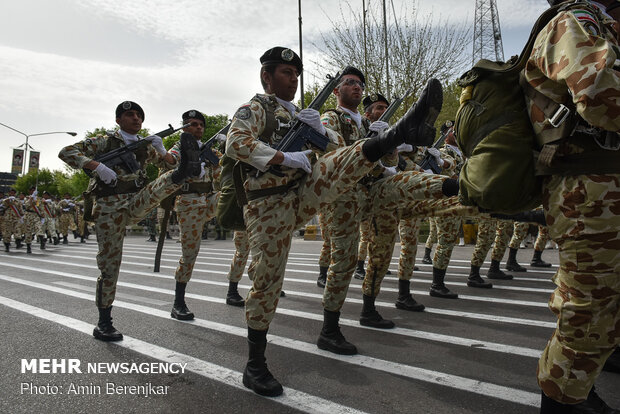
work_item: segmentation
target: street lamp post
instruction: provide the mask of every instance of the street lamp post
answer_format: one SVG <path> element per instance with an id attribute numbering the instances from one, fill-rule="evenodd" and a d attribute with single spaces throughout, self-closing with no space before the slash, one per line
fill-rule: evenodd
<path id="1" fill-rule="evenodd" d="M 56 134 L 68 134 L 72 136 L 76 136 L 78 134 L 75 132 L 59 131 L 51 132 L 47 132 L 31 134 L 27 134 L 0 122 L 0 125 L 12 130 L 24 136 L 25 136 L 26 140 L 24 149 L 24 153 L 22 171 L 22 175 L 25 175 L 28 161 L 27 154 L 30 147 L 28 143 L 30 137 L 43 135 Z"/>

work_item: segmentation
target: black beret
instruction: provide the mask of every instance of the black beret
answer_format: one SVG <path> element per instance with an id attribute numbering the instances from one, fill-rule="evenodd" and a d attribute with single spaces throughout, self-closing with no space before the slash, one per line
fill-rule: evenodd
<path id="1" fill-rule="evenodd" d="M 379 101 L 384 102 L 389 106 L 390 104 L 388 100 L 382 95 L 378 93 L 376 93 L 368 96 L 363 99 L 362 104 L 363 102 L 364 111 L 366 112 L 371 105 Z"/>
<path id="2" fill-rule="evenodd" d="M 191 119 L 196 119 L 201 120 L 206 126 L 206 121 L 203 115 L 200 111 L 196 110 L 190 110 L 182 114 L 182 119 L 184 124 L 186 120 Z"/>
<path id="3" fill-rule="evenodd" d="M 365 77 L 362 72 L 358 69 L 352 66 L 346 66 L 341 75 L 343 76 L 346 75 L 354 75 L 358 76 L 361 81 L 365 84 L 366 84 Z"/>
<path id="4" fill-rule="evenodd" d="M 50 196 L 51 198 L 51 194 L 47 191 L 44 191 L 43 194 L 44 195 Z"/>
<path id="5" fill-rule="evenodd" d="M 131 101 L 124 101 L 117 106 L 116 111 L 116 118 L 120 118 L 121 115 L 125 112 L 130 110 L 134 110 L 138 112 L 142 119 L 143 122 L 145 118 L 145 117 L 143 109 L 136 103 Z"/>
<path id="6" fill-rule="evenodd" d="M 450 120 L 448 120 L 441 126 L 440 131 L 440 133 L 443 134 L 449 129 L 453 127 L 454 125 L 454 121 Z"/>
<path id="7" fill-rule="evenodd" d="M 303 69 L 303 65 L 301 59 L 295 52 L 290 49 L 282 47 L 275 47 L 268 50 L 260 57 L 260 61 L 262 65 L 274 64 L 287 64 L 294 65 L 297 69 L 300 74 Z"/>

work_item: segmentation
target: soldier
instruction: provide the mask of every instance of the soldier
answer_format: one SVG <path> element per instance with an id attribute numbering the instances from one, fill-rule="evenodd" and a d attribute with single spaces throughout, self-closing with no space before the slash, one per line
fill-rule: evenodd
<path id="1" fill-rule="evenodd" d="M 33 185 L 29 190 L 30 195 L 25 198 L 24 203 L 24 235 L 27 248 L 27 253 L 31 253 L 31 244 L 34 236 L 39 234 L 38 227 L 40 225 L 41 213 L 39 209 L 38 203 L 37 190 Z"/>
<path id="2" fill-rule="evenodd" d="M 176 284 L 175 289 L 175 299 L 171 314 L 173 318 L 181 320 L 194 320 L 194 314 L 189 311 L 184 299 L 186 287 L 191 277 L 193 268 L 200 249 L 203 224 L 214 216 L 217 199 L 217 193 L 214 188 L 213 181 L 217 178 L 220 169 L 219 164 L 214 166 L 207 162 L 204 169 L 205 174 L 197 178 L 188 179 L 176 199 L 176 209 L 180 232 L 180 238 L 182 253 L 175 275 Z M 182 130 L 194 137 L 198 146 L 202 145 L 201 140 L 204 133 L 206 120 L 199 110 L 190 110 L 182 114 L 183 125 L 190 124 Z M 176 160 L 180 162 L 180 142 L 178 142 L 168 151 Z M 220 151 L 215 150 L 217 156 L 221 157 Z"/>
<path id="3" fill-rule="evenodd" d="M 508 246 L 509 248 L 509 256 L 505 266 L 507 270 L 517 272 L 525 272 L 528 270 L 522 266 L 517 262 L 516 257 L 521 244 L 527 235 L 529 230 L 530 224 L 526 222 L 514 222 L 513 233 Z"/>
<path id="4" fill-rule="evenodd" d="M 320 226 L 323 242 L 320 253 L 319 260 L 319 276 L 317 279 L 317 286 L 321 288 L 325 288 L 327 276 L 327 272 L 331 261 L 331 240 L 329 236 L 328 227 L 324 213 L 320 212 L 318 215 L 319 224 Z"/>
<path id="5" fill-rule="evenodd" d="M 58 208 L 60 212 L 59 223 L 59 230 L 63 237 L 62 244 L 68 244 L 68 232 L 70 228 L 75 226 L 74 220 L 74 216 L 75 204 L 71 198 L 71 196 L 68 192 L 64 194 L 64 199 L 58 203 Z"/>
<path id="6" fill-rule="evenodd" d="M 22 204 L 16 196 L 16 190 L 11 188 L 8 193 L 8 196 L 2 200 L 2 205 L 4 212 L 2 233 L 6 252 L 10 252 L 10 246 L 11 236 L 14 236 L 16 241 L 20 236 L 19 233 L 20 223 L 23 223 L 23 214 Z"/>
<path id="7" fill-rule="evenodd" d="M 530 266 L 535 267 L 539 267 L 546 268 L 551 267 L 551 263 L 545 262 L 542 258 L 542 253 L 549 238 L 549 232 L 547 226 L 538 225 L 538 234 L 534 246 L 534 251 L 532 259 L 531 258 Z"/>
<path id="8" fill-rule="evenodd" d="M 425 249 L 423 257 L 422 262 L 426 264 L 433 264 L 431 256 L 430 256 L 432 251 L 432 247 L 437 241 L 437 227 L 436 222 L 434 217 L 428 218 L 429 228 L 429 233 L 426 240 L 425 245 Z"/>
<path id="9" fill-rule="evenodd" d="M 620 16 L 620 1 L 602 0 L 598 2 L 569 2 L 537 35 L 532 52 L 522 74 L 529 114 L 541 151 L 536 173 L 543 174 L 543 206 L 551 238 L 558 243 L 560 267 L 553 279 L 557 286 L 549 301 L 549 307 L 558 317 L 557 326 L 538 363 L 538 383 L 542 390 L 541 413 L 569 412 L 574 413 L 613 412 L 596 394 L 593 385 L 607 359 L 620 343 L 620 264 L 617 247 L 620 242 L 620 158 L 618 134 L 620 127 L 620 78 L 614 66 L 620 56 L 618 41 Z M 569 116 L 556 118 L 558 122 L 548 121 L 557 113 Z"/>
<path id="10" fill-rule="evenodd" d="M 154 209 L 147 215 L 146 220 L 146 224 L 149 236 L 150 237 L 146 240 L 149 242 L 157 242 L 156 236 L 157 230 L 157 209 Z"/>
<path id="11" fill-rule="evenodd" d="M 85 239 L 88 235 L 87 229 L 87 225 L 84 219 L 84 203 L 82 199 L 78 198 L 75 202 L 75 208 L 74 212 L 77 232 L 80 238 L 80 243 L 85 243 Z"/>
<path id="12" fill-rule="evenodd" d="M 478 230 L 476 242 L 472 255 L 470 272 L 468 280 L 476 280 L 481 278 L 479 271 L 492 245 L 491 264 L 487 273 L 487 278 L 491 279 L 510 280 L 514 276 L 504 273 L 499 266 L 509 240 L 509 230 L 513 226 L 513 222 L 504 220 L 493 219 L 485 216 L 480 216 L 478 224 Z"/>
<path id="13" fill-rule="evenodd" d="M 246 231 L 234 231 L 233 239 L 235 247 L 235 252 L 227 278 L 229 282 L 229 286 L 226 298 L 226 304 L 233 306 L 241 307 L 245 305 L 245 302 L 238 292 L 238 284 L 242 277 L 249 255 L 249 243 L 248 236 Z"/>
<path id="14" fill-rule="evenodd" d="M 233 118 L 226 145 L 226 155 L 250 165 L 244 185 L 248 203 L 244 208 L 244 218 L 249 238 L 252 261 L 248 270 L 252 285 L 246 300 L 246 320 L 248 324 L 249 359 L 244 371 L 243 384 L 261 395 L 276 396 L 282 394 L 282 387 L 269 371 L 265 362 L 266 335 L 277 306 L 293 231 L 303 225 L 321 209 L 352 187 L 373 168 L 381 157 L 393 151 L 408 136 L 413 143 L 432 141 L 433 129 L 428 124 L 433 122 L 441 106 L 441 87 L 438 81 L 432 81 L 419 102 L 391 129 L 375 137 L 328 153 L 310 161 L 311 149 L 295 152 L 282 152 L 273 148 L 286 133 L 286 126 L 294 117 L 334 140 L 339 138 L 323 127 L 318 111 L 308 108 L 300 111 L 291 103 L 296 93 L 299 73 L 302 69 L 301 59 L 290 49 L 275 47 L 265 52 L 260 59 L 261 65 L 260 77 L 265 93 L 257 95 L 238 109 Z M 325 322 L 325 329 L 337 340 L 340 333 L 337 318 L 328 318 Z M 272 165 L 281 165 L 274 175 L 269 170 Z M 386 194 L 387 199 L 396 194 Z"/>
<path id="15" fill-rule="evenodd" d="M 56 206 L 49 192 L 44 191 L 42 195 L 41 210 L 42 217 L 40 221 L 39 234 L 43 239 L 52 238 L 54 245 L 59 244 L 59 240 L 56 234 L 56 230 L 55 223 L 54 219 L 56 215 Z"/>
<path id="16" fill-rule="evenodd" d="M 94 338 L 105 341 L 119 341 L 124 336 L 112 326 L 111 312 L 122 256 L 123 243 L 126 226 L 138 222 L 164 199 L 179 189 L 184 182 L 186 177 L 199 175 L 201 169 L 198 160 L 198 150 L 194 137 L 184 132 L 181 136 L 181 157 L 179 162 L 165 150 L 161 137 L 154 135 L 143 138 L 151 144 L 139 148 L 134 153 L 140 168 L 135 174 L 126 170 L 124 166 L 119 165 L 111 169 L 104 164 L 94 160 L 96 156 L 141 140 L 137 134 L 141 129 L 144 118 L 144 111 L 136 102 L 126 101 L 117 106 L 115 113 L 119 129 L 104 135 L 89 138 L 64 148 L 59 152 L 59 157 L 70 166 L 74 168 L 84 168 L 94 173 L 86 192 L 95 196 L 95 203 L 93 213 L 98 246 L 97 264 L 101 273 L 97 281 L 95 302 L 99 312 L 99 321 L 93 332 Z M 176 170 L 166 172 L 150 183 L 146 183 L 146 165 L 152 162 L 170 166 L 177 165 Z"/>

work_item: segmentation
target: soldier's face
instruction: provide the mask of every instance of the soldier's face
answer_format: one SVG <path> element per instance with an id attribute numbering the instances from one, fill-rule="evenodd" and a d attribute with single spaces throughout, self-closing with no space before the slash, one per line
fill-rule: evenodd
<path id="1" fill-rule="evenodd" d="M 273 74 L 267 72 L 263 72 L 263 79 L 267 86 L 266 86 L 265 90 L 267 93 L 274 94 L 279 98 L 289 102 L 294 99 L 297 89 L 299 73 L 294 65 L 284 64 L 279 64 L 276 68 Z"/>
<path id="2" fill-rule="evenodd" d="M 138 133 L 142 127 L 142 123 L 143 121 L 139 113 L 135 110 L 130 110 L 122 113 L 120 117 L 115 119 L 118 125 L 119 125 L 120 129 L 130 134 L 134 135 Z"/>
<path id="3" fill-rule="evenodd" d="M 187 123 L 191 124 L 189 126 L 183 129 L 183 131 L 188 133 L 192 135 L 197 139 L 201 139 L 204 133 L 205 126 L 203 121 L 198 119 L 190 118 L 186 121 L 184 121 L 185 125 Z"/>
<path id="4" fill-rule="evenodd" d="M 341 82 L 334 92 L 338 99 L 339 104 L 344 107 L 350 109 L 356 108 L 362 100 L 362 96 L 364 89 L 361 79 L 357 76 L 352 74 L 343 75 Z"/>
<path id="5" fill-rule="evenodd" d="M 385 102 L 379 101 L 373 104 L 369 107 L 367 113 L 366 111 L 365 115 L 371 122 L 375 122 L 376 121 L 381 117 L 388 107 L 388 106 Z"/>

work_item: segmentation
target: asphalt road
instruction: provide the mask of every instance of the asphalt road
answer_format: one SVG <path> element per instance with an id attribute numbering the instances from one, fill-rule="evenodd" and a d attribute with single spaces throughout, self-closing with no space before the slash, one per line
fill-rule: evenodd
<path id="1" fill-rule="evenodd" d="M 432 266 L 420 264 L 412 283 L 414 296 L 428 307 L 422 314 L 396 310 L 398 243 L 390 267 L 394 275 L 385 278 L 377 304 L 382 317 L 395 321 L 397 328 L 385 332 L 360 326 L 358 321 L 362 300 L 360 280 L 353 280 L 341 317 L 342 332 L 360 350 L 359 356 L 339 356 L 318 349 L 315 344 L 322 325 L 321 291 L 316 285 L 320 242 L 294 239 L 284 282 L 286 297 L 281 299 L 268 336 L 267 360 L 271 371 L 286 388 L 283 397 L 263 398 L 244 388 L 240 381 L 247 356 L 246 330 L 243 309 L 225 305 L 226 275 L 234 249 L 232 241 L 203 241 L 193 277 L 187 288 L 187 305 L 197 315 L 194 321 L 182 322 L 169 318 L 174 294 L 174 273 L 181 246 L 173 240 L 166 243 L 160 273 L 152 273 L 155 244 L 146 242 L 144 237 L 127 237 L 113 312 L 114 324 L 126 337 L 119 343 L 103 343 L 92 338 L 92 329 L 97 320 L 94 298 L 97 242 L 93 241 L 54 246 L 43 252 L 35 247 L 31 256 L 22 249 L 0 254 L 0 301 L 1 369 L 0 413 L 62 412 L 209 413 L 360 413 L 536 413 L 540 398 L 535 378 L 537 360 L 554 326 L 554 317 L 546 305 L 554 286 L 550 280 L 555 270 L 529 269 L 509 281 L 495 281 L 493 290 L 467 288 L 466 283 L 472 246 L 456 247 L 446 278 L 447 285 L 461 296 L 457 301 L 428 297 Z M 620 374 L 602 373 L 597 383 L 598 392 L 611 406 L 620 407 Z M 558 265 L 557 249 L 544 252 L 543 259 Z M 530 263 L 532 249 L 519 250 L 520 263 Z M 239 287 L 243 296 L 250 283 L 245 275 Z"/>

